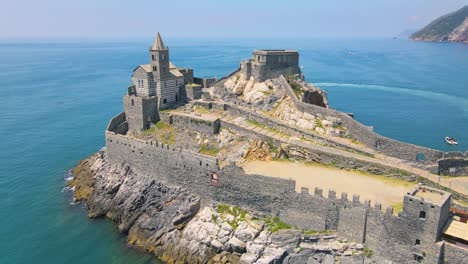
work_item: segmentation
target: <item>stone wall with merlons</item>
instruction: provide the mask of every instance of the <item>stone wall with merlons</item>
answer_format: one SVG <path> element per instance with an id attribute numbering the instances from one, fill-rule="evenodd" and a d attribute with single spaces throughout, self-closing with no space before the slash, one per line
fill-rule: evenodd
<path id="1" fill-rule="evenodd" d="M 318 230 L 337 230 L 339 236 L 351 241 L 364 242 L 375 254 L 400 263 L 413 261 L 415 253 L 424 257 L 424 263 L 437 263 L 442 256 L 444 248 L 434 240 L 440 224 L 435 217 L 438 211 L 448 209 L 444 208 L 426 206 L 428 221 L 422 221 L 414 212 L 420 207 L 409 207 L 405 202 L 403 210 L 397 217 L 390 207 L 383 213 L 380 203 L 376 202 L 374 207 L 370 207 L 370 201 L 361 202 L 358 195 L 353 195 L 351 201 L 346 193 L 337 195 L 335 191 L 329 190 L 326 197 L 321 189 L 316 188 L 312 194 L 304 187 L 299 194 L 295 190 L 295 181 L 258 175 L 248 175 L 240 167 L 230 165 L 220 169 L 217 158 L 174 147 L 155 141 L 146 141 L 115 133 L 111 131 L 106 131 L 106 151 L 109 161 L 114 164 L 127 164 L 137 173 L 148 175 L 171 186 L 178 186 L 186 189 L 202 198 L 202 205 L 207 205 L 214 201 L 241 206 L 268 214 L 277 215 L 283 221 L 299 228 Z M 467 252 L 450 249 L 447 253 L 459 256 L 468 256 Z M 218 175 L 219 181 L 213 183 L 212 174 Z M 416 244 L 416 239 L 420 240 L 420 244 Z M 114 127 L 119 125 L 113 122 Z"/>

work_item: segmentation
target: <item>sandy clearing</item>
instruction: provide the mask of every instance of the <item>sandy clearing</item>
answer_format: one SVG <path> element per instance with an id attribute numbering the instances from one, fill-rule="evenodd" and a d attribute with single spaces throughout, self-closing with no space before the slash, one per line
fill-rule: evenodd
<path id="1" fill-rule="evenodd" d="M 403 197 L 407 191 L 411 189 L 414 184 L 386 178 L 383 176 L 376 176 L 363 174 L 358 172 L 342 170 L 334 168 L 296 162 L 280 161 L 254 161 L 245 163 L 242 167 L 249 174 L 259 174 L 267 176 L 296 180 L 296 191 L 300 192 L 302 186 L 309 188 L 309 192 L 313 193 L 316 187 L 322 188 L 324 197 L 328 195 L 328 189 L 336 190 L 337 197 L 341 197 L 342 192 L 348 192 L 348 199 L 352 199 L 353 194 L 360 195 L 360 201 L 371 200 L 371 204 L 374 205 L 376 201 L 380 202 L 384 208 L 403 201 Z"/>

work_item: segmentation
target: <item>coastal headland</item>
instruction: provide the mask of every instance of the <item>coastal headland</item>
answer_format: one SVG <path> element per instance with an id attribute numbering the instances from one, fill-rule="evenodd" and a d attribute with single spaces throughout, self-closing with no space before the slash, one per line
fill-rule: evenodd
<path id="1" fill-rule="evenodd" d="M 468 256 L 468 236 L 463 232 L 467 231 L 468 152 L 449 153 L 401 142 L 382 136 L 355 120 L 351 114 L 339 112 L 330 107 L 325 92 L 307 82 L 299 67 L 299 53 L 294 50 L 254 50 L 251 59 L 240 62 L 239 68 L 221 79 L 194 77 L 193 69 L 176 67 L 169 61 L 169 50 L 158 34 L 149 52 L 149 63 L 135 67 L 130 86 L 123 98 L 123 112 L 111 119 L 105 132 L 106 146 L 96 154 L 84 160 L 73 170 L 74 178 L 68 184 L 74 187 L 75 198 L 86 203 L 89 217 L 108 217 L 117 223 L 120 231 L 128 236 L 129 243 L 145 249 L 168 263 L 392 263 L 462 263 Z M 358 184 L 342 185 L 340 175 Z"/>

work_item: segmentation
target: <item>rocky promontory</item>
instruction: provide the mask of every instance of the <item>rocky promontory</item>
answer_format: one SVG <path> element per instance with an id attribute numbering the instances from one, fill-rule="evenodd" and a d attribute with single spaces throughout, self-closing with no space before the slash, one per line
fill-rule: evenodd
<path id="1" fill-rule="evenodd" d="M 448 168 L 453 158 L 467 156 L 463 153 L 449 154 L 446 164 L 437 163 L 446 153 L 385 138 L 353 119 L 352 115 L 329 109 L 326 92 L 306 82 L 299 65 L 299 53 L 294 50 L 255 50 L 251 59 L 242 61 L 235 71 L 219 80 L 194 78 L 191 69 L 169 67 L 168 52 L 158 34 L 150 51 L 150 64 L 141 65 L 134 70 L 132 83 L 123 97 L 123 111 L 112 118 L 105 131 L 105 148 L 79 163 L 73 171 L 74 178 L 68 183 L 74 191 L 75 200 L 84 201 L 90 218 L 106 217 L 117 223 L 119 231 L 127 236 L 129 244 L 147 251 L 168 263 L 392 263 L 439 263 L 464 259 L 465 251 L 442 241 L 443 226 L 452 222 L 449 216 L 452 194 L 432 187 L 434 177 L 428 173 L 434 169 Z M 348 187 L 341 190 L 329 189 L 324 191 L 318 181 L 333 179 L 322 172 L 317 178 L 312 177 L 310 167 L 307 172 L 291 171 L 291 161 L 305 166 L 313 164 L 362 173 L 377 178 L 366 187 L 388 192 L 386 180 L 401 182 L 428 182 L 413 188 L 395 191 L 404 195 L 381 203 L 378 196 L 363 197 L 370 189 Z M 271 169 L 250 174 L 243 169 L 246 163 L 257 161 L 268 163 L 273 160 L 286 162 L 281 164 L 288 175 L 271 174 Z M 465 195 L 453 192 L 453 198 L 465 199 Z M 301 182 L 299 176 L 307 175 L 309 183 Z M 365 177 L 354 173 L 352 177 Z"/>
<path id="2" fill-rule="evenodd" d="M 425 27 L 411 36 L 411 39 L 418 41 L 424 41 L 447 42 L 459 42 L 468 43 L 468 5 L 458 10 L 449 14 L 443 16 L 435 20 Z"/>
<path id="3" fill-rule="evenodd" d="M 373 252 L 361 245 L 337 237 L 333 231 L 317 231 L 300 229 L 282 222 L 278 217 L 234 206 L 214 202 L 203 205 L 199 197 L 182 188 L 158 181 L 146 175 L 140 175 L 124 164 L 114 165 L 107 161 L 105 148 L 79 164 L 73 171 L 74 178 L 67 183 L 74 189 L 76 199 L 86 203 L 89 218 L 106 217 L 117 223 L 120 231 L 127 235 L 129 244 L 142 248 L 168 263 L 365 263 L 383 263 L 371 256 Z"/>

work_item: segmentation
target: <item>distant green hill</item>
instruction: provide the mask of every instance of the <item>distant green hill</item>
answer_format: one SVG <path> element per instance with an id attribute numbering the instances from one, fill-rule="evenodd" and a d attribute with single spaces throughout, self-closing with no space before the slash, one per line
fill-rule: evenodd
<path id="1" fill-rule="evenodd" d="M 411 39 L 421 41 L 448 41 L 463 42 L 468 43 L 468 6 L 465 6 L 457 11 L 443 16 L 435 20 L 421 30 L 411 35 Z"/>

